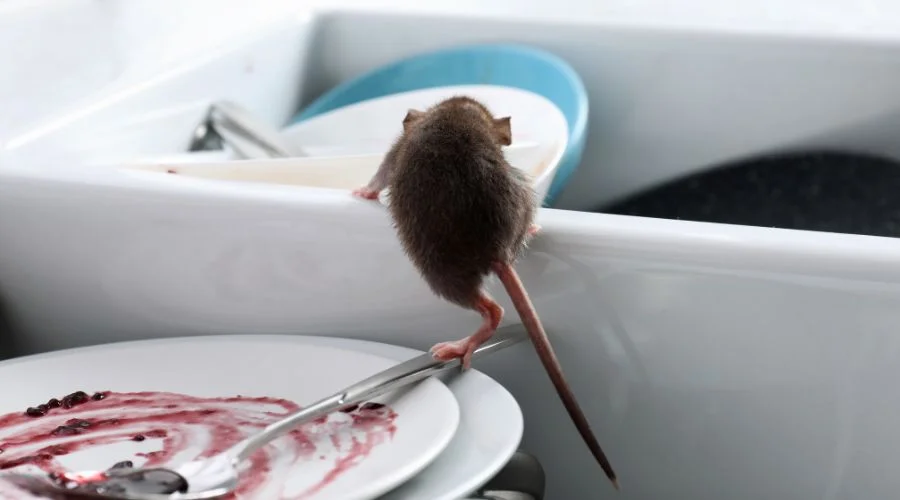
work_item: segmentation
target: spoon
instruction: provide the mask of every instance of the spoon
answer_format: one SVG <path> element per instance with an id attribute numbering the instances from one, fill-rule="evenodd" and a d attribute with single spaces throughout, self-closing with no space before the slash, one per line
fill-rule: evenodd
<path id="1" fill-rule="evenodd" d="M 37 494 L 64 495 L 66 497 L 119 499 L 124 500 L 203 500 L 219 498 L 235 491 L 239 483 L 240 465 L 259 449 L 297 426 L 422 380 L 459 364 L 458 360 L 446 361 L 435 360 L 430 353 L 424 353 L 350 386 L 268 426 L 260 432 L 234 445 L 222 453 L 206 459 L 192 461 L 172 469 L 162 467 L 134 468 L 129 464 L 114 467 L 106 471 L 82 471 L 57 475 L 42 476 L 19 473 L 7 473 L 0 476 L 23 489 Z M 474 352 L 476 357 L 491 353 L 522 341 L 525 337 L 520 330 L 502 329 Z"/>

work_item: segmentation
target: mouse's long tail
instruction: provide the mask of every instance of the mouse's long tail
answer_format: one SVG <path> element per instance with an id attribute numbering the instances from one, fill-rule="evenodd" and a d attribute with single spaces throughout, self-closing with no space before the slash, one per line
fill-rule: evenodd
<path id="1" fill-rule="evenodd" d="M 494 265 L 494 270 L 507 292 L 529 335 L 542 363 L 577 429 L 593 455 L 615 488 L 619 489 L 617 477 L 592 431 L 589 423 L 580 407 L 565 378 L 558 360 L 528 295 L 516 271 L 510 264 L 501 262 Z"/>

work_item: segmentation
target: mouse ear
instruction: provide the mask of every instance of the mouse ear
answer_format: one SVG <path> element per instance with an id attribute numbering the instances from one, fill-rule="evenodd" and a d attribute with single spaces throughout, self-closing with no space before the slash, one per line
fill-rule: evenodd
<path id="1" fill-rule="evenodd" d="M 424 114 L 424 112 L 414 109 L 409 109 L 403 121 L 404 130 L 405 129 L 420 119 Z"/>
<path id="2" fill-rule="evenodd" d="M 508 115 L 507 117 L 498 118 L 493 120 L 494 131 L 498 141 L 502 145 L 507 146 L 511 144 L 512 137 L 511 132 L 511 119 Z"/>

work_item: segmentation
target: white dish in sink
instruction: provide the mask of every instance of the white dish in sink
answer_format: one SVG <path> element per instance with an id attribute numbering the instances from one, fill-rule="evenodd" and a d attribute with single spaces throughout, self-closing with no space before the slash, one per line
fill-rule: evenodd
<path id="1" fill-rule="evenodd" d="M 4 443 L 0 461 L 1 470 L 37 473 L 67 471 L 104 470 L 122 461 L 133 461 L 134 466 L 174 466 L 220 452 L 302 407 L 396 364 L 393 359 L 345 347 L 308 344 L 298 336 L 204 336 L 95 346 L 0 362 L 0 375 L 5 380 L 29 380 L 26 384 L 6 388 L 0 407 L 0 438 Z M 272 442 L 249 458 L 237 490 L 240 499 L 371 500 L 406 482 L 431 464 L 453 439 L 459 424 L 459 407 L 455 397 L 443 383 L 434 378 L 359 405 L 354 411 L 341 411 L 302 426 Z"/>

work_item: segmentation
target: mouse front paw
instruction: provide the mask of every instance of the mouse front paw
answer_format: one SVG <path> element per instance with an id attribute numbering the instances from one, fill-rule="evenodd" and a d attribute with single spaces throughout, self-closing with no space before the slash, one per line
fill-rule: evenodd
<path id="1" fill-rule="evenodd" d="M 364 199 L 369 200 L 377 200 L 379 195 L 378 191 L 371 189 L 367 187 L 361 187 L 363 188 L 358 188 L 352 191 L 353 196 Z"/>
<path id="2" fill-rule="evenodd" d="M 528 236 L 533 236 L 539 233 L 542 229 L 541 225 L 535 224 L 531 224 L 527 231 Z"/>

